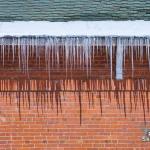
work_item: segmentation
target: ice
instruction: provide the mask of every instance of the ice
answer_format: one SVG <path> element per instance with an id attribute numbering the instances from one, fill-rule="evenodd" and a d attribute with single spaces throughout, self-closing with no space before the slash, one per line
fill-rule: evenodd
<path id="1" fill-rule="evenodd" d="M 41 70 L 42 60 L 43 55 L 45 60 L 45 69 L 48 73 L 50 79 L 51 69 L 59 70 L 62 65 L 61 63 L 63 58 L 66 71 L 66 78 L 69 71 L 70 73 L 77 68 L 85 72 L 85 74 L 90 78 L 92 67 L 92 63 L 95 58 L 95 54 L 102 55 L 105 49 L 106 59 L 110 69 L 110 79 L 112 79 L 115 72 L 116 76 L 116 79 L 120 80 L 123 79 L 123 70 L 126 69 L 125 63 L 127 58 L 129 58 L 131 63 L 132 77 L 134 77 L 134 72 L 135 66 L 134 62 L 138 59 L 142 63 L 146 52 L 146 57 L 148 64 L 150 70 L 150 51 L 149 47 L 150 39 L 149 37 L 114 37 L 110 36 L 102 37 L 53 37 L 45 36 L 43 37 L 34 36 L 30 37 L 0 37 L 1 53 L 1 60 L 3 66 L 5 66 L 6 53 L 7 55 L 7 59 L 11 59 L 13 64 L 16 58 L 18 61 L 19 70 L 23 72 L 28 74 L 30 68 L 29 63 L 31 57 L 36 60 L 36 65 L 37 69 Z M 116 57 L 116 66 L 114 71 L 113 65 L 113 61 Z M 106 47 L 101 50 L 101 46 Z M 6 45 L 8 47 L 6 50 Z M 12 56 L 9 54 L 12 53 Z M 12 48 L 9 47 L 12 46 Z M 98 68 L 101 69 L 103 68 Z"/>
<path id="2" fill-rule="evenodd" d="M 123 40 L 120 39 L 122 38 L 118 38 L 117 41 L 117 45 L 116 60 L 116 79 L 118 80 L 122 80 L 123 78 L 123 55 L 124 51 L 123 46 Z"/>

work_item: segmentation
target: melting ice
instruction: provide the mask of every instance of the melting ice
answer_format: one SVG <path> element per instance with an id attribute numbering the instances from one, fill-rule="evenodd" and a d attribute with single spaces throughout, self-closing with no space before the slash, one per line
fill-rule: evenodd
<path id="1" fill-rule="evenodd" d="M 21 70 L 25 73 L 27 73 L 29 69 L 29 57 L 36 57 L 36 62 L 40 68 L 41 58 L 44 52 L 46 70 L 47 70 L 50 77 L 50 72 L 51 68 L 59 69 L 61 64 L 61 57 L 62 55 L 65 62 L 66 73 L 67 75 L 68 70 L 74 70 L 77 65 L 80 69 L 86 71 L 87 77 L 91 74 L 92 64 L 92 59 L 96 59 L 95 56 L 96 51 L 101 51 L 100 46 L 105 46 L 106 57 L 110 67 L 110 76 L 111 80 L 115 71 L 115 78 L 118 80 L 123 79 L 123 69 L 125 69 L 125 60 L 128 55 L 131 61 L 132 71 L 132 75 L 134 75 L 134 59 L 138 59 L 142 62 L 144 55 L 144 51 L 146 51 L 146 55 L 150 69 L 150 51 L 149 47 L 150 43 L 150 38 L 148 37 L 90 37 L 47 37 L 49 36 L 43 37 L 32 37 L 4 37 L 0 38 L 1 52 L 1 59 L 4 67 L 5 65 L 5 60 L 6 55 L 5 46 L 12 46 L 11 50 L 8 48 L 9 54 L 12 50 L 13 57 L 12 62 L 14 62 L 15 57 L 18 57 L 19 64 L 18 65 L 20 70 Z M 115 68 L 113 68 L 113 60 L 114 54 L 116 59 Z M 41 49 L 40 46 L 44 46 L 44 49 Z M 62 46 L 63 50 L 60 50 L 60 46 Z M 144 50 L 144 46 L 146 47 Z M 67 67 L 70 66 L 70 68 Z"/>

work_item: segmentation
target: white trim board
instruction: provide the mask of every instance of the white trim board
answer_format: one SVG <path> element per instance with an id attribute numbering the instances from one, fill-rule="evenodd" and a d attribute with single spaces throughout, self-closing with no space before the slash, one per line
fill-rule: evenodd
<path id="1" fill-rule="evenodd" d="M 141 20 L 137 21 L 80 21 L 62 22 L 58 22 L 38 21 L 26 21 L 4 22 L 0 22 L 0 37 L 7 36 L 19 36 L 17 37 L 24 36 L 124 36 L 131 37 L 129 36 L 145 37 L 150 36 L 150 21 L 144 21 Z"/>

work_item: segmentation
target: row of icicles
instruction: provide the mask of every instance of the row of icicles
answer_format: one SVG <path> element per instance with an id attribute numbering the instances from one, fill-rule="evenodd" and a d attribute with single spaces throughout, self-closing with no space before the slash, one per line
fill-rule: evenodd
<path id="1" fill-rule="evenodd" d="M 146 59 L 147 65 L 147 69 L 150 69 L 150 48 L 149 50 L 150 41 L 150 37 L 4 37 L 0 39 L 0 71 L 4 71 L 8 70 L 18 73 L 18 70 L 24 74 L 25 74 L 24 78 L 13 78 L 3 79 L 1 76 L 0 83 L 0 94 L 11 101 L 15 96 L 17 98 L 17 102 L 19 109 L 19 113 L 21 118 L 21 105 L 24 105 L 27 101 L 29 109 L 33 98 L 36 100 L 37 109 L 38 111 L 40 104 L 44 110 L 45 105 L 50 105 L 51 109 L 56 104 L 57 112 L 62 111 L 62 101 L 65 94 L 69 92 L 74 93 L 74 99 L 78 99 L 80 108 L 80 124 L 82 120 L 82 94 L 86 93 L 89 105 L 94 105 L 94 96 L 98 94 L 101 113 L 103 112 L 102 108 L 104 99 L 116 99 L 118 109 L 123 107 L 125 117 L 127 113 L 127 103 L 130 103 L 130 111 L 137 108 L 137 104 L 140 103 L 142 107 L 144 116 L 144 120 L 146 123 L 146 112 L 149 112 L 149 103 L 150 79 L 139 78 L 135 79 L 133 73 L 132 74 L 131 79 L 125 79 L 123 70 L 126 68 L 126 59 L 130 60 L 131 64 L 131 69 L 134 73 L 135 65 L 135 61 L 138 61 L 142 64 Z M 98 78 L 97 76 L 93 78 L 92 70 L 96 67 L 98 70 L 105 69 L 100 67 L 101 64 L 95 65 L 96 60 L 98 59 L 97 55 L 103 55 L 109 68 L 109 77 Z M 48 73 L 48 78 L 44 78 L 38 79 L 32 79 L 30 72 L 32 70 L 36 70 L 40 71 L 44 70 Z M 52 71 L 61 69 L 65 70 L 65 78 L 57 80 L 52 78 Z M 68 76 L 69 73 L 78 70 L 76 69 L 83 71 L 87 77 L 82 79 L 79 74 L 78 79 Z"/>
<path id="2" fill-rule="evenodd" d="M 100 53 L 105 52 L 106 58 L 109 63 L 110 73 L 110 78 L 113 78 L 113 59 L 116 59 L 116 66 L 115 70 L 116 74 L 116 79 L 124 79 L 123 78 L 123 69 L 125 69 L 125 61 L 127 56 L 131 61 L 131 66 L 134 71 L 134 61 L 139 60 L 142 64 L 143 58 L 147 60 L 149 68 L 150 70 L 150 38 L 146 37 L 87 37 L 4 37 L 0 39 L 0 46 L 1 44 L 0 53 L 1 63 L 5 68 L 5 61 L 8 60 L 13 64 L 17 58 L 18 62 L 18 69 L 27 74 L 29 70 L 33 68 L 33 66 L 30 66 L 30 62 L 34 59 L 36 59 L 36 63 L 38 67 L 36 69 L 44 68 L 40 67 L 42 63 L 41 60 L 44 56 L 44 63 L 45 69 L 48 73 L 50 78 L 51 69 L 57 69 L 61 68 L 62 64 L 65 69 L 67 75 L 67 71 L 74 70 L 78 68 L 86 72 L 88 78 L 91 73 L 93 60 L 94 60 L 96 55 L 99 51 L 99 47 L 102 47 Z M 121 74 L 120 78 L 118 76 L 119 72 Z M 147 56 L 144 58 L 144 54 Z"/>

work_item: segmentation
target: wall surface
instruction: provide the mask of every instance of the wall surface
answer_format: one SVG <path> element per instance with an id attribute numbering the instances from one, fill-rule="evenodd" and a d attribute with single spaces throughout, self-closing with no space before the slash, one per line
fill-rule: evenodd
<path id="1" fill-rule="evenodd" d="M 150 20 L 150 1 L 148 0 L 125 0 L 127 1 L 119 0 L 4 0 L 0 0 L 0 21 L 24 20 L 39 20 L 58 21 L 79 20 Z"/>
<path id="2" fill-rule="evenodd" d="M 150 119 L 149 114 L 147 110 L 148 103 L 146 98 L 139 98 L 141 93 L 137 93 L 139 95 L 130 97 L 129 93 L 127 92 L 125 97 L 126 105 L 126 112 L 127 116 L 125 118 L 123 100 L 125 99 L 120 94 L 119 99 L 112 98 L 115 96 L 111 96 L 111 103 L 106 92 L 105 97 L 101 96 L 103 112 L 101 116 L 100 101 L 100 97 L 98 93 L 93 94 L 94 101 L 94 105 L 91 104 L 89 109 L 89 99 L 85 93 L 81 95 L 82 99 L 82 123 L 80 126 L 80 109 L 78 95 L 75 100 L 74 93 L 67 93 L 65 96 L 61 95 L 62 101 L 62 114 L 59 109 L 59 113 L 57 116 L 56 103 L 55 101 L 53 110 L 49 107 L 50 108 L 45 107 L 43 102 L 42 106 L 44 107 L 44 111 L 39 107 L 39 111 L 37 114 L 37 107 L 36 100 L 35 96 L 30 99 L 31 103 L 31 108 L 29 109 L 25 106 L 28 106 L 28 101 L 21 98 L 21 119 L 20 121 L 17 104 L 19 100 L 17 96 L 14 95 L 10 104 L 7 92 L 7 97 L 2 93 L 0 100 L 0 150 L 72 150 L 134 150 L 150 150 L 150 142 L 143 142 L 142 138 L 144 134 L 144 129 L 150 128 Z M 149 77 L 148 64 L 146 60 L 141 63 L 138 59 L 135 63 L 135 77 L 141 76 Z M 108 69 L 108 65 L 106 62 L 106 56 L 97 57 L 101 55 L 100 54 L 95 57 L 97 65 L 101 65 L 101 74 L 103 68 Z M 7 59 L 8 55 L 6 55 L 5 64 L 6 68 L 11 66 L 10 65 L 11 60 Z M 143 107 L 145 107 L 146 117 L 147 124 L 144 123 L 144 118 Z M 126 68 L 131 68 L 130 59 L 127 59 Z M 1 72 L 1 78 L 4 75 L 10 77 L 8 72 Z M 117 108 L 118 99 L 120 102 L 120 109 Z M 15 71 L 14 69 L 12 77 L 16 75 Z M 137 108 L 135 111 L 135 103 L 137 103 Z M 56 73 L 55 76 L 59 76 L 60 73 Z M 147 96 L 144 94 L 140 96 L 143 97 Z M 61 75 L 65 77 L 65 72 Z M 2 84 L 5 83 L 1 80 L 0 83 Z M 131 75 L 129 72 L 125 75 Z M 104 77 L 108 74 L 105 72 Z M 25 102 L 23 107 L 23 101 Z M 142 104 L 144 100 L 144 106 Z M 132 108 L 132 114 L 131 111 L 131 106 Z M 0 67 L 2 69 L 4 67 Z M 150 97 L 149 93 L 148 96 Z"/>
<path id="3" fill-rule="evenodd" d="M 65 98 L 65 102 L 62 103 L 63 109 L 62 114 L 56 114 L 56 109 L 52 110 L 51 109 L 47 110 L 43 113 L 40 111 L 38 116 L 36 109 L 36 105 L 32 105 L 31 110 L 25 109 L 21 111 L 22 117 L 20 121 L 16 104 L 17 99 L 13 101 L 11 106 L 8 104 L 1 97 L 0 106 L 0 150 L 61 150 L 117 150 L 150 150 L 150 142 L 142 142 L 143 131 L 145 127 L 143 119 L 143 114 L 142 109 L 138 107 L 135 113 L 129 113 L 129 99 L 127 105 L 128 111 L 126 119 L 124 116 L 123 109 L 117 110 L 116 105 L 116 101 L 112 100 L 111 105 L 107 99 L 103 99 L 103 115 L 101 116 L 99 105 L 99 99 L 95 96 L 95 107 L 89 110 L 88 103 L 85 96 L 83 94 L 83 112 L 82 125 L 80 125 L 79 112 L 79 106 L 78 102 L 73 99 L 72 95 L 68 94 Z M 150 119 L 147 113 L 147 127 L 150 127 Z"/>

